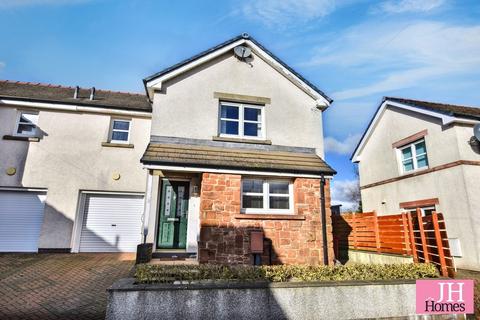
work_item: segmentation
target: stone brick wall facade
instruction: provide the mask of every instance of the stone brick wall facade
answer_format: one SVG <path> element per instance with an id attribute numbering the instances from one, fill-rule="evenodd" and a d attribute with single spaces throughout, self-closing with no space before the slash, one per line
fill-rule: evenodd
<path id="1" fill-rule="evenodd" d="M 271 258 L 272 264 L 307 264 L 314 265 L 323 264 L 322 230 L 320 196 L 320 179 L 295 178 L 294 183 L 294 215 L 246 215 L 240 213 L 241 203 L 241 175 L 203 173 L 201 185 L 199 259 L 200 263 L 235 264 L 253 264 L 253 258 L 250 249 L 250 232 L 255 231 L 263 231 L 265 236 L 262 264 L 269 264 Z M 327 181 L 325 188 L 327 220 L 327 230 L 329 254 L 329 264 L 333 263 L 332 228 L 331 223 L 329 182 Z M 268 251 L 271 242 L 272 253 Z"/>

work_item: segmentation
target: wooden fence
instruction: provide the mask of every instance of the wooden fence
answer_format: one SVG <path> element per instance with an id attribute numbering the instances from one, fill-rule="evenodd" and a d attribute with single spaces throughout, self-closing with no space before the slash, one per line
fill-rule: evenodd
<path id="1" fill-rule="evenodd" d="M 380 253 L 386 253 L 412 256 L 414 262 L 423 262 L 435 264 L 443 276 L 454 276 L 454 266 L 449 247 L 445 223 L 442 213 L 436 213 L 423 217 L 419 208 L 415 213 L 405 213 L 382 216 L 377 216 L 375 212 L 345 214 L 332 216 L 335 253 L 338 257 L 340 250 L 351 249 L 365 250 Z"/>

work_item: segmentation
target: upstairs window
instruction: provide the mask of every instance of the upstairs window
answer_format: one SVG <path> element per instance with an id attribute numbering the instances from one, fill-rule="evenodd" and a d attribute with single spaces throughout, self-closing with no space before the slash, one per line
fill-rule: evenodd
<path id="1" fill-rule="evenodd" d="M 293 213 L 293 187 L 290 180 L 262 179 L 249 178 L 242 180 L 242 211 L 245 213 Z"/>
<path id="2" fill-rule="evenodd" d="M 120 119 L 112 119 L 111 126 L 110 142 L 115 143 L 129 143 L 131 122 L 130 120 Z"/>
<path id="3" fill-rule="evenodd" d="M 416 170 L 428 168 L 428 160 L 426 147 L 424 138 L 423 139 L 399 148 L 399 155 L 401 163 L 402 171 L 403 173 L 407 173 Z"/>
<path id="4" fill-rule="evenodd" d="M 33 137 L 37 135 L 38 113 L 29 111 L 19 111 L 18 113 L 15 132 L 14 134 L 20 136 Z"/>
<path id="5" fill-rule="evenodd" d="M 237 137 L 251 139 L 264 139 L 263 110 L 263 106 L 257 105 L 245 104 L 226 102 L 220 102 L 220 111 L 219 132 L 220 136 L 231 137 Z"/>
<path id="6" fill-rule="evenodd" d="M 436 210 L 435 206 L 428 206 L 426 207 L 419 207 L 422 217 L 424 217 L 432 215 L 433 212 L 436 212 Z M 410 209 L 406 209 L 406 211 L 414 215 L 416 215 L 416 208 L 408 208 Z"/>

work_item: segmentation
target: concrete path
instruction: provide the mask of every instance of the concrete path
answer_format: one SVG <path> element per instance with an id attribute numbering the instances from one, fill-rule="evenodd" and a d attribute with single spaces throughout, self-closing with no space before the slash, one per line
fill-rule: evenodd
<path id="1" fill-rule="evenodd" d="M 107 298 L 105 290 L 116 280 L 131 275 L 135 257 L 131 254 L 111 254 L 101 253 L 99 254 L 0 254 L 0 319 L 103 319 L 105 315 L 106 302 Z"/>

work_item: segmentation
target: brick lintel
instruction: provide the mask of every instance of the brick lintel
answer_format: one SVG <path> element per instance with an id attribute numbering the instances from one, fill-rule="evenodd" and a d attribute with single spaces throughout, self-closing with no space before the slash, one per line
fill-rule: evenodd
<path id="1" fill-rule="evenodd" d="M 428 130 L 426 129 L 419 132 L 393 143 L 392 146 L 393 148 L 397 148 L 401 147 L 418 140 L 424 137 L 428 134 Z"/>

